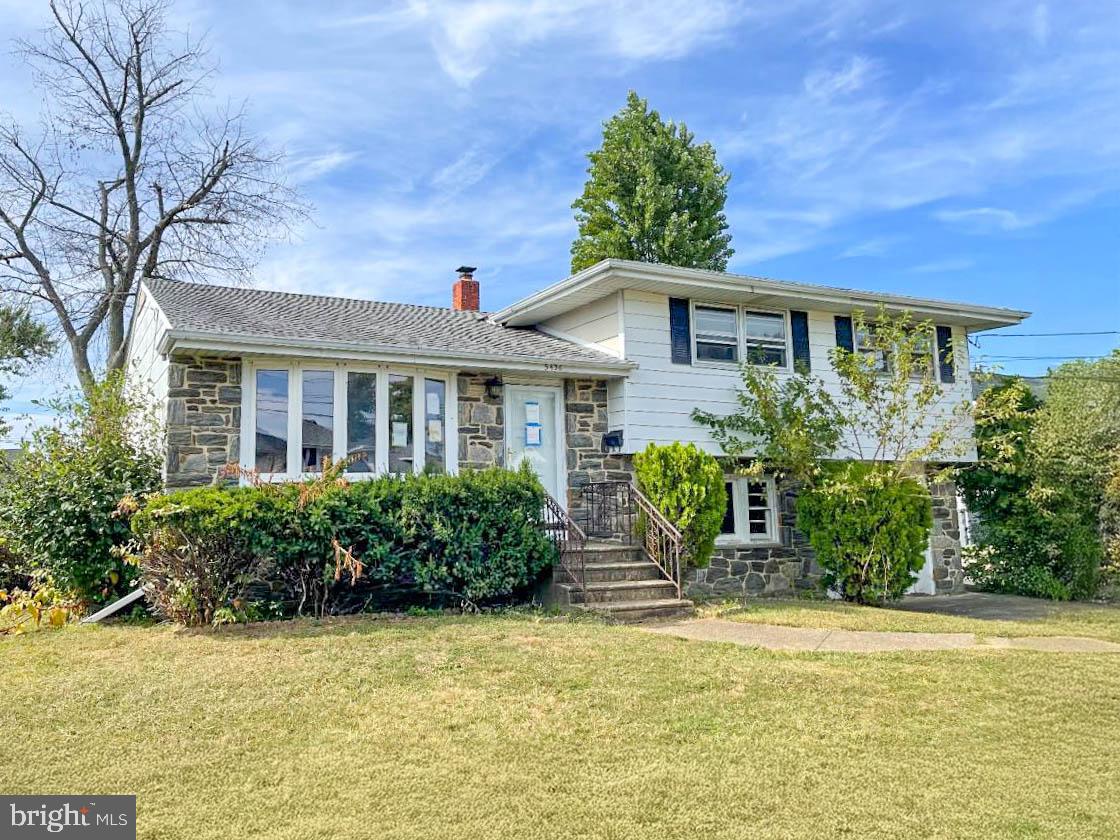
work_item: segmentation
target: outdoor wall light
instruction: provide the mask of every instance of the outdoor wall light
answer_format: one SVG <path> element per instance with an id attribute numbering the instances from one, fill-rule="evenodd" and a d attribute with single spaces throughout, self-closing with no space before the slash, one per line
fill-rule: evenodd
<path id="1" fill-rule="evenodd" d="M 495 376 L 488 379 L 484 382 L 487 397 L 493 400 L 499 399 L 502 395 L 503 382 L 501 378 Z"/>

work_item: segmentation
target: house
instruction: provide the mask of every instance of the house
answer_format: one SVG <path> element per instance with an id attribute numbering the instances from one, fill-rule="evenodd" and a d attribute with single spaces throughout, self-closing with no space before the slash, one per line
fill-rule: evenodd
<path id="1" fill-rule="evenodd" d="M 1020 311 L 608 259 L 489 315 L 479 311 L 480 288 L 471 267 L 462 267 L 453 288 L 451 309 L 151 280 L 140 290 L 130 346 L 129 377 L 152 388 L 166 419 L 166 481 L 169 488 L 205 484 L 229 461 L 273 479 L 291 479 L 317 471 L 324 455 L 351 458 L 354 476 L 530 463 L 561 508 L 587 516 L 600 482 L 630 482 L 631 456 L 651 442 L 691 441 L 718 455 L 709 431 L 690 420 L 693 407 L 726 414 L 734 410 L 739 360 L 757 360 L 785 372 L 804 366 L 827 382 L 835 382 L 828 353 L 837 344 L 858 350 L 851 314 L 884 306 L 936 324 L 928 359 L 952 404 L 971 396 L 967 337 L 974 332 L 1017 324 L 1030 313 Z M 711 568 L 691 571 L 679 584 L 691 592 L 770 593 L 811 584 L 816 573 L 810 550 L 793 527 L 794 490 L 773 481 L 728 477 L 730 504 Z M 915 588 L 928 594 L 958 591 L 963 586 L 955 487 L 933 486 L 935 523 L 927 564 Z M 946 457 L 969 460 L 976 457 L 966 429 L 962 451 Z"/>

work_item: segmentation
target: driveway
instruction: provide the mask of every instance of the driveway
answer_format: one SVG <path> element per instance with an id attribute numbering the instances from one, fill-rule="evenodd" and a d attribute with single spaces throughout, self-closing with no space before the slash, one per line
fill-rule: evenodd
<path id="1" fill-rule="evenodd" d="M 907 596 L 899 603 L 889 608 L 913 612 L 931 613 L 987 620 L 1029 621 L 1043 619 L 1059 612 L 1104 610 L 1115 609 L 1099 605 L 1079 603 L 1061 603 L 1040 599 L 1019 596 L 977 592 L 966 592 L 958 595 L 943 595 L 939 596 L 917 595 Z"/>

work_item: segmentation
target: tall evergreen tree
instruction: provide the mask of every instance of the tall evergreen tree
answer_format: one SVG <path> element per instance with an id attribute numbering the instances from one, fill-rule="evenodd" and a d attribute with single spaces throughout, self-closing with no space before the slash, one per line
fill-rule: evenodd
<path id="1" fill-rule="evenodd" d="M 694 137 L 683 123 L 666 122 L 631 90 L 624 109 L 604 123 L 602 148 L 589 154 L 589 176 L 582 195 L 573 203 L 580 232 L 571 247 L 573 273 L 609 257 L 667 264 L 724 271 L 732 251 L 724 208 L 729 177 L 717 161 L 715 151 L 709 143 L 694 144 Z"/>

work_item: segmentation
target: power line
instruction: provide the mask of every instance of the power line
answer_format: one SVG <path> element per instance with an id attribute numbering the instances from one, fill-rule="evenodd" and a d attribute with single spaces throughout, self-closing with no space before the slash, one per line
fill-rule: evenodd
<path id="1" fill-rule="evenodd" d="M 1027 360 L 1077 360 L 1100 359 L 1109 358 L 1109 355 L 1090 355 L 1068 356 L 1019 356 L 981 354 L 976 358 L 992 360 L 1001 360 L 1005 361 L 1014 360 L 1018 361 Z"/>
<path id="2" fill-rule="evenodd" d="M 990 338 L 1015 337 L 1056 337 L 1079 336 L 1091 336 L 1120 335 L 1120 330 L 1111 330 L 1107 331 L 1056 332 L 1030 333 L 986 333 L 982 335 L 974 335 L 979 340 Z"/>

